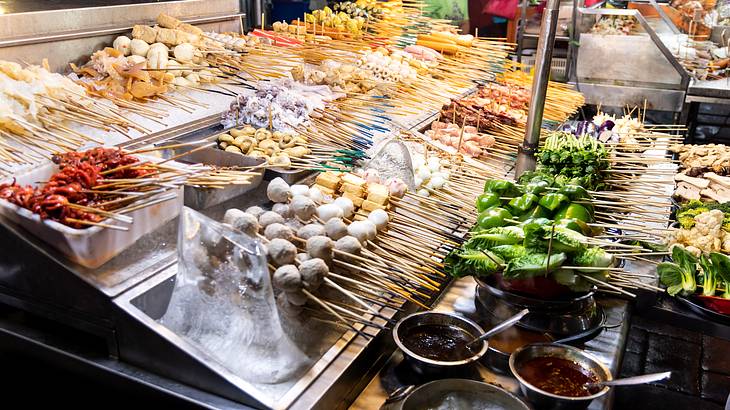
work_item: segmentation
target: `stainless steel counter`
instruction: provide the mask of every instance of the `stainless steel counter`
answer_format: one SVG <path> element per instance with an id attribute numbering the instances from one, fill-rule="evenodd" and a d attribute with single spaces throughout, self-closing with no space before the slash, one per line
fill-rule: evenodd
<path id="1" fill-rule="evenodd" d="M 614 375 L 618 374 L 620 367 L 629 327 L 629 317 L 630 311 L 628 302 L 621 299 L 607 298 L 597 300 L 607 315 L 606 323 L 610 325 L 620 324 L 620 326 L 604 330 L 595 338 L 586 343 L 583 347 L 586 351 L 600 358 L 609 368 Z M 390 391 L 399 386 L 395 380 L 394 371 L 403 359 L 403 354 L 399 350 L 393 353 L 385 365 L 366 387 L 350 407 L 351 410 L 373 410 L 381 408 Z M 454 312 L 471 318 L 479 322 L 475 306 L 475 296 L 476 283 L 470 276 L 453 282 L 436 303 L 433 311 Z M 496 373 L 485 366 L 478 366 L 479 374 L 474 378 L 480 378 L 486 382 L 498 385 L 511 392 L 519 394 L 519 386 L 513 377 Z M 613 394 L 610 393 L 590 405 L 589 410 L 612 409 Z"/>

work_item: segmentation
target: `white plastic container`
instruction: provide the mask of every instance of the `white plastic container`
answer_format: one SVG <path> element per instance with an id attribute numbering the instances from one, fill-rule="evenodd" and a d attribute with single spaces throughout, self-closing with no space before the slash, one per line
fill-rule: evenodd
<path id="1" fill-rule="evenodd" d="M 127 227 L 128 231 L 117 230 L 94 226 L 83 229 L 76 229 L 51 220 L 41 220 L 40 216 L 24 208 L 0 199 L 0 214 L 19 225 L 65 255 L 72 261 L 88 268 L 99 267 L 126 249 L 144 235 L 153 231 L 178 215 L 182 207 L 183 199 L 183 186 L 149 197 L 147 201 L 153 201 L 160 198 L 169 196 L 171 199 L 124 214 L 133 218 L 133 224 L 123 224 L 108 218 L 101 222 Z M 37 186 L 37 181 L 47 181 L 59 168 L 49 161 L 16 177 L 17 184 Z M 156 162 L 160 159 L 137 156 L 141 159 L 149 159 Z M 0 184 L 11 183 L 13 179 L 5 179 Z"/>

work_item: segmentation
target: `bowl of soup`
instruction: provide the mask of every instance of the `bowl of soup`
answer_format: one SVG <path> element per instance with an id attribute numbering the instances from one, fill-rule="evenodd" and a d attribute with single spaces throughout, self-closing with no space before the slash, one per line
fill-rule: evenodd
<path id="1" fill-rule="evenodd" d="M 581 410 L 587 408 L 594 399 L 600 397 L 610 391 L 607 386 L 600 387 L 590 386 L 590 383 L 612 380 L 611 372 L 598 358 L 580 349 L 571 346 L 549 343 L 537 343 L 524 346 L 514 351 L 510 357 L 509 364 L 510 370 L 519 382 L 522 393 L 536 409 L 575 410 Z"/>

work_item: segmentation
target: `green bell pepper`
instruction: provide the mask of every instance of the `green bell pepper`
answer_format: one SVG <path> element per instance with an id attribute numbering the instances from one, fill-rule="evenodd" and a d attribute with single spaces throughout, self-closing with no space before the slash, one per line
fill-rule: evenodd
<path id="1" fill-rule="evenodd" d="M 571 200 L 565 195 L 560 193 L 548 193 L 543 196 L 539 201 L 539 205 L 545 208 L 550 211 L 553 211 L 558 208 L 565 203 L 567 203 Z"/>
<path id="2" fill-rule="evenodd" d="M 478 212 L 480 213 L 487 209 L 501 204 L 500 195 L 494 192 L 488 192 L 478 196 L 476 202 L 476 207 Z"/>
<path id="3" fill-rule="evenodd" d="M 532 208 L 534 204 L 535 204 L 539 201 L 539 197 L 533 193 L 526 193 L 521 196 L 513 198 L 509 202 L 509 207 L 514 211 L 513 213 L 520 215 L 526 212 Z"/>
<path id="4" fill-rule="evenodd" d="M 485 229 L 504 226 L 505 224 L 505 219 L 511 219 L 512 217 L 511 213 L 505 209 L 500 207 L 493 207 L 484 211 L 479 214 L 477 222 L 480 228 Z"/>

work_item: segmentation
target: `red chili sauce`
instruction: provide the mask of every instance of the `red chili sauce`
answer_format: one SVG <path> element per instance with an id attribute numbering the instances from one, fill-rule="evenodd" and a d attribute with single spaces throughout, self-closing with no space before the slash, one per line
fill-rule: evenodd
<path id="1" fill-rule="evenodd" d="M 602 388 L 598 387 L 587 388 L 585 384 L 599 381 L 598 376 L 589 370 L 570 360 L 554 357 L 536 357 L 525 362 L 518 371 L 519 374 L 526 382 L 539 389 L 556 395 L 570 397 L 581 397 L 595 394 Z"/>

